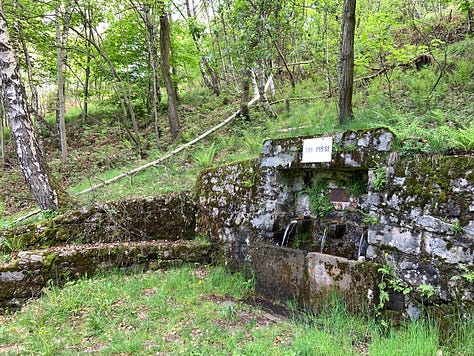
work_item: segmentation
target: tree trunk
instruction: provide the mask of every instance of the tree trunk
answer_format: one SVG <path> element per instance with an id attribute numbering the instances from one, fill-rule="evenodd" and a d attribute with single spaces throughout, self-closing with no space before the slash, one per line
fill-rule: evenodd
<path id="1" fill-rule="evenodd" d="M 63 18 L 62 32 L 61 30 L 59 6 L 55 9 L 56 33 L 57 59 L 57 74 L 58 82 L 57 101 L 58 105 L 57 116 L 57 121 L 59 128 L 60 142 L 61 146 L 62 160 L 64 164 L 67 160 L 67 144 L 65 120 L 65 86 L 64 71 L 66 63 L 66 51 L 69 29 L 70 19 L 72 11 L 72 7 L 69 2 L 66 2 L 65 7 L 65 12 Z"/>
<path id="2" fill-rule="evenodd" d="M 242 80 L 242 90 L 240 106 L 240 115 L 249 121 L 250 119 L 248 104 L 248 103 L 250 99 L 250 89 L 251 73 L 249 70 L 244 73 Z"/>
<path id="3" fill-rule="evenodd" d="M 329 98 L 332 94 L 332 89 L 330 72 L 329 51 L 329 33 L 328 18 L 328 14 L 327 9 L 324 16 L 324 26 L 325 48 L 325 68 L 326 88 Z"/>
<path id="4" fill-rule="evenodd" d="M 159 84 L 160 79 L 158 72 L 159 63 L 158 52 L 156 41 L 156 32 L 155 25 L 151 17 L 151 7 L 145 4 L 144 9 L 143 19 L 147 30 L 148 38 L 148 42 L 150 61 L 152 72 L 152 89 L 151 106 L 154 125 L 155 131 L 155 136 L 157 147 L 160 147 L 160 129 L 158 123 L 158 106 L 161 100 L 161 94 Z"/>
<path id="5" fill-rule="evenodd" d="M 91 24 L 92 14 L 92 10 L 91 6 L 87 6 L 84 12 L 85 16 L 85 19 L 83 19 L 84 32 L 86 51 L 86 58 L 84 87 L 83 114 L 82 120 L 84 124 L 88 116 L 88 109 L 89 97 L 90 83 L 91 69 L 90 65 L 92 57 L 91 50 L 92 33 Z"/>
<path id="6" fill-rule="evenodd" d="M 265 113 L 270 117 L 276 117 L 276 115 L 273 111 L 266 95 L 265 88 L 265 81 L 266 83 L 264 65 L 262 58 L 257 61 L 257 83 L 258 91 L 260 98 L 260 102 L 262 103 Z"/>
<path id="7" fill-rule="evenodd" d="M 57 209 L 62 203 L 61 198 L 50 177 L 48 171 L 44 158 L 40 149 L 32 127 L 32 123 L 27 111 L 26 97 L 25 90 L 20 78 L 18 66 L 8 31 L 8 27 L 2 10 L 0 10 L 0 56 L 1 70 L 0 74 L 1 90 L 4 108 L 8 121 L 16 151 L 23 174 L 37 203 L 42 210 L 49 209 Z"/>
<path id="8" fill-rule="evenodd" d="M 177 96 L 170 73 L 170 60 L 171 48 L 170 29 L 168 15 L 163 7 L 163 12 L 160 17 L 160 43 L 161 65 L 162 76 L 164 80 L 166 89 L 168 96 L 168 116 L 170 128 L 170 134 L 173 141 L 179 136 L 179 124 L 177 110 L 178 103 Z"/>
<path id="9" fill-rule="evenodd" d="M 296 82 L 293 73 L 290 69 L 287 62 L 276 41 L 272 39 L 272 42 L 279 56 L 282 61 L 285 68 L 286 69 L 289 76 L 291 85 L 293 90 L 295 90 Z M 268 32 L 270 39 L 271 37 L 271 33 L 269 29 Z"/>
<path id="10" fill-rule="evenodd" d="M 353 88 L 354 66 L 354 43 L 355 21 L 355 16 L 356 0 L 344 0 L 341 29 L 341 35 L 338 66 L 338 76 L 339 98 L 338 106 L 339 112 L 339 123 L 342 124 L 347 120 L 353 118 L 352 103 Z"/>

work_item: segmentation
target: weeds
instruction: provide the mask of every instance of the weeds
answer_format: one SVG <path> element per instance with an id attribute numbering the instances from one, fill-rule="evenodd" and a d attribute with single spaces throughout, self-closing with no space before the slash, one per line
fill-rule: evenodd
<path id="1" fill-rule="evenodd" d="M 385 179 L 386 171 L 385 167 L 378 167 L 375 171 L 375 176 L 373 182 L 374 187 L 375 191 L 379 192 L 382 191 L 385 186 L 386 181 Z"/>
<path id="2" fill-rule="evenodd" d="M 317 216 L 323 216 L 330 213 L 334 210 L 334 207 L 329 199 L 328 194 L 329 188 L 328 183 L 325 179 L 321 179 L 314 182 L 313 186 L 311 188 L 302 190 L 299 194 L 308 194 L 310 201 L 310 209 L 311 213 Z"/>
<path id="3" fill-rule="evenodd" d="M 201 145 L 197 151 L 193 154 L 193 160 L 197 163 L 200 168 L 204 169 L 210 167 L 216 155 L 218 150 L 217 145 L 213 142 L 207 147 Z"/>

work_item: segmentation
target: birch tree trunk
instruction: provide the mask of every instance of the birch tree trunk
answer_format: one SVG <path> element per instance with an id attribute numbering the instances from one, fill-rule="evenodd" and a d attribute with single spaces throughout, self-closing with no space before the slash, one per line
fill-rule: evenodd
<path id="1" fill-rule="evenodd" d="M 3 107 L 0 103 L 0 148 L 1 152 L 0 159 L 0 164 L 3 166 L 5 163 L 5 148 L 4 133 L 5 135 L 4 128 L 4 116 Z"/>
<path id="2" fill-rule="evenodd" d="M 340 50 L 339 50 L 338 73 L 339 101 L 338 103 L 339 117 L 339 123 L 342 124 L 347 120 L 353 117 L 352 104 L 353 87 L 354 67 L 354 44 L 355 22 L 355 18 L 356 0 L 344 0 L 341 29 Z"/>
<path id="3" fill-rule="evenodd" d="M 177 109 L 178 103 L 176 91 L 170 74 L 170 60 L 171 48 L 170 29 L 168 17 L 163 5 L 162 13 L 160 17 L 160 43 L 161 65 L 162 76 L 165 83 L 166 90 L 168 95 L 168 116 L 170 128 L 170 134 L 173 141 L 179 136 L 179 125 Z"/>
<path id="4" fill-rule="evenodd" d="M 266 80 L 265 75 L 265 69 L 264 64 L 262 59 L 258 59 L 257 62 L 257 80 L 258 92 L 260 97 L 260 101 L 263 107 L 265 112 L 269 117 L 273 118 L 277 117 L 275 113 L 272 109 L 266 95 L 265 88 L 265 84 Z"/>
<path id="5" fill-rule="evenodd" d="M 57 190 L 53 186 L 52 182 L 49 176 L 45 161 L 33 131 L 32 123 L 27 110 L 25 89 L 20 80 L 18 66 L 8 31 L 8 27 L 2 10 L 0 8 L 0 71 L 1 93 L 4 107 L 11 133 L 22 172 L 38 205 L 42 210 L 49 209 L 57 209 L 60 204 Z"/>

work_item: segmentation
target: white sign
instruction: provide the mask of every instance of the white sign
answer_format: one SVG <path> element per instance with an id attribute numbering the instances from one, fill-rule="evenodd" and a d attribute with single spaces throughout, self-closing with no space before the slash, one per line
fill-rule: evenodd
<path id="1" fill-rule="evenodd" d="M 303 148 L 302 163 L 328 162 L 331 162 L 332 148 L 332 137 L 324 137 L 322 138 L 307 139 L 303 140 Z"/>

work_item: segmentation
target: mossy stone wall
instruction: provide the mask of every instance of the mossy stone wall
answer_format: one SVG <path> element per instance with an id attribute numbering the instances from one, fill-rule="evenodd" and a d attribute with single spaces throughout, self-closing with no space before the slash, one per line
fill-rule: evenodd
<path id="1" fill-rule="evenodd" d="M 105 243 L 109 242 L 130 241 L 191 239 L 195 238 L 196 216 L 197 208 L 193 198 L 185 193 L 180 193 L 146 198 L 125 200 L 91 205 L 79 210 L 72 211 L 50 220 L 0 231 L 0 247 L 3 239 L 16 240 L 15 244 L 25 249 L 42 248 L 71 244 Z"/>
<path id="2" fill-rule="evenodd" d="M 298 214 L 309 211 L 309 200 L 297 195 L 305 186 L 311 187 L 318 176 L 348 177 L 355 172 L 366 178 L 366 191 L 354 201 L 352 213 L 344 209 L 324 216 L 304 216 L 316 221 L 335 220 L 342 224 L 349 219 L 353 231 L 363 232 L 364 253 L 367 260 L 392 266 L 396 274 L 412 291 L 403 298 L 403 309 L 415 316 L 419 311 L 420 303 L 436 305 L 443 304 L 453 305 L 459 302 L 468 308 L 472 307 L 474 302 L 474 174 L 474 152 L 461 155 L 417 154 L 403 150 L 403 145 L 388 129 L 373 129 L 333 134 L 332 162 L 320 163 L 302 163 L 302 143 L 306 136 L 265 141 L 259 160 L 229 165 L 204 172 L 197 183 L 200 204 L 202 229 L 226 244 L 230 262 L 242 265 L 260 263 L 252 260 L 252 249 L 259 245 L 259 258 L 264 258 L 261 242 L 274 246 L 281 242 L 276 237 L 294 219 L 302 219 Z M 428 286 L 434 290 L 428 301 L 421 291 Z"/>

